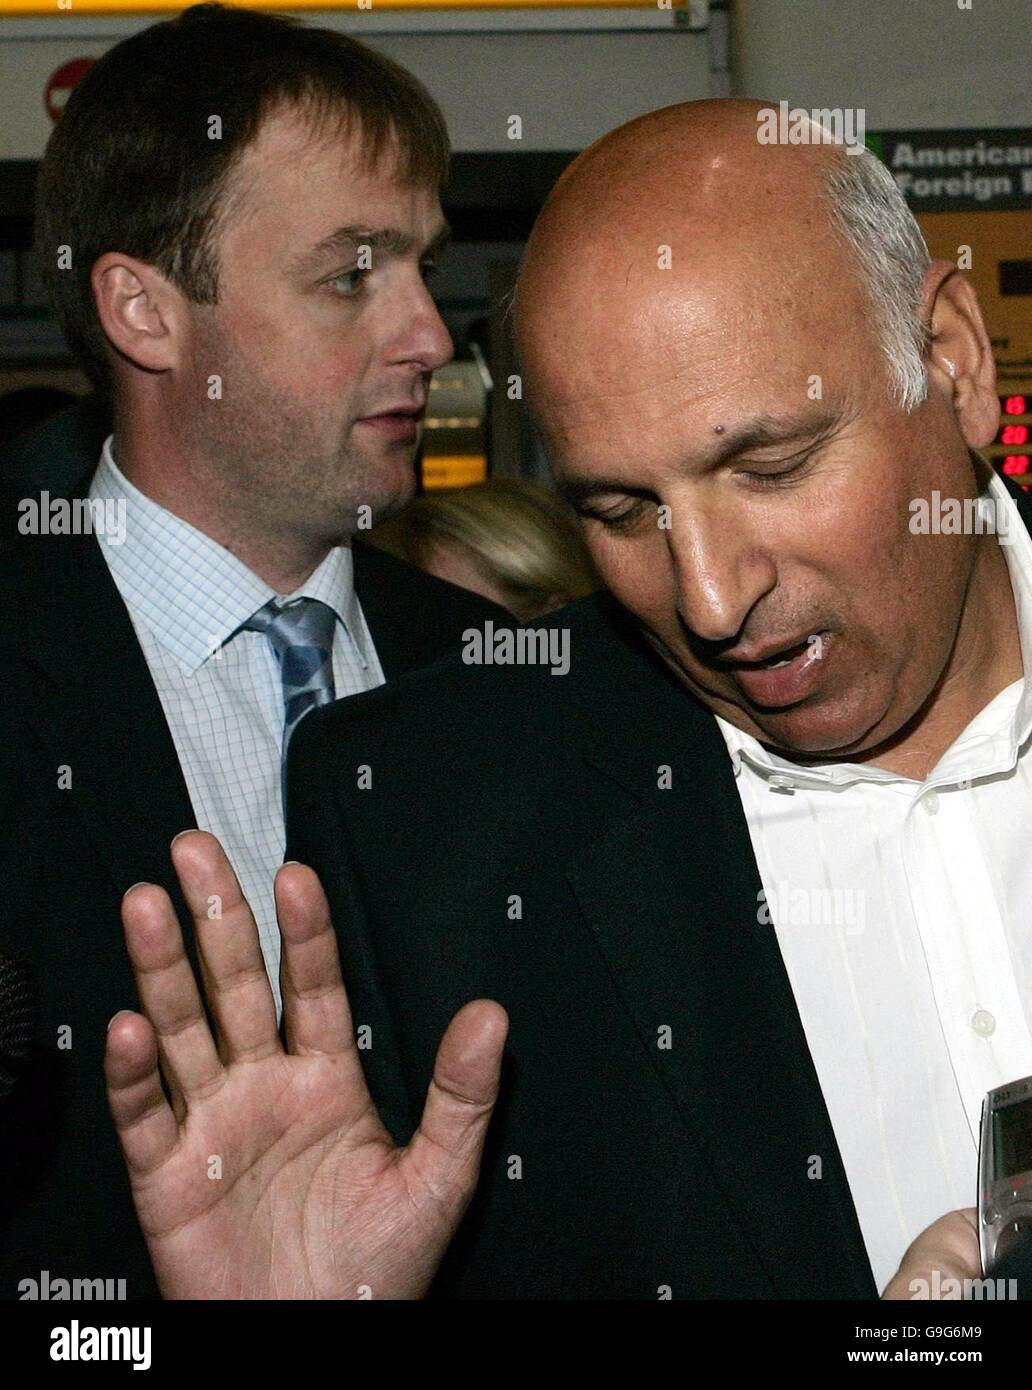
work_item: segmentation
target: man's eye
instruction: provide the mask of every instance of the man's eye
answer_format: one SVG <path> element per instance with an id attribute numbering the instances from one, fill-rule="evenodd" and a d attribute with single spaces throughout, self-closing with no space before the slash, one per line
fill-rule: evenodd
<path id="1" fill-rule="evenodd" d="M 605 512 L 588 510 L 584 514 L 593 520 L 598 521 L 608 529 L 619 531 L 629 529 L 641 516 L 645 506 L 644 499 L 640 499 L 623 509 Z"/>
<path id="2" fill-rule="evenodd" d="M 802 473 L 810 462 L 809 457 L 804 457 L 776 471 L 766 472 L 759 472 L 746 469 L 742 471 L 742 475 L 750 480 L 758 483 L 762 486 L 775 486 L 793 479 Z"/>
<path id="3" fill-rule="evenodd" d="M 328 283 L 339 288 L 338 291 L 341 297 L 348 298 L 356 296 L 359 292 L 364 278 L 369 273 L 368 269 L 356 268 L 349 271 L 342 272 L 331 279 Z"/>

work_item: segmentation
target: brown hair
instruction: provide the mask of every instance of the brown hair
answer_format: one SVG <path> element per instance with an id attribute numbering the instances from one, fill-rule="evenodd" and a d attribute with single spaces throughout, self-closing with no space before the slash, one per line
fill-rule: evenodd
<path id="1" fill-rule="evenodd" d="M 36 198 L 36 246 L 42 274 L 68 345 L 99 392 L 108 397 L 114 393 L 108 343 L 96 312 L 89 276 L 94 262 L 107 251 L 121 251 L 154 266 L 195 303 L 218 302 L 217 234 L 223 220 L 233 211 L 233 199 L 225 197 L 229 174 L 267 116 L 291 104 L 312 117 L 313 130 L 343 135 L 361 130 L 363 165 L 371 169 L 386 146 L 396 144 L 400 176 L 418 185 L 440 187 L 447 174 L 450 150 L 442 113 L 420 82 L 397 64 L 341 33 L 302 25 L 295 19 L 211 3 L 193 6 L 174 19 L 151 26 L 108 50 L 76 85 L 51 136 L 40 168 Z M 60 268 L 61 247 L 71 250 L 71 268 Z M 221 122 L 220 138 L 210 137 L 214 117 Z"/>

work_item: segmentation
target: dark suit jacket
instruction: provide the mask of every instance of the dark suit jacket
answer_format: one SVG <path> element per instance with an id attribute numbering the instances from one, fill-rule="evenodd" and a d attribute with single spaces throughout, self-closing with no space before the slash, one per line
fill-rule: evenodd
<path id="1" fill-rule="evenodd" d="M 287 852 L 317 869 L 330 897 L 356 1026 L 370 1025 L 372 1046 L 361 1054 L 373 1093 L 395 1138 L 405 1140 L 418 1121 L 438 1041 L 455 1010 L 477 996 L 500 1000 L 512 1018 L 502 1101 L 492 1126 L 480 1189 L 435 1290 L 460 1297 L 621 1298 L 734 1298 L 875 1297 L 875 1288 L 841 1160 L 774 932 L 756 919 L 761 881 L 725 744 L 713 717 L 675 682 L 611 599 L 584 600 L 547 619 L 570 628 L 572 669 L 562 677 L 541 666 L 472 666 L 455 659 L 334 708 L 317 711 L 292 743 L 289 775 L 295 792 Z M 358 788 L 359 765 L 371 768 L 372 787 Z M 671 769 L 672 787 L 660 788 L 663 767 Z"/>
<path id="2" fill-rule="evenodd" d="M 104 1096 L 102 1059 L 106 1026 L 112 1014 L 137 1002 L 121 929 L 118 904 L 126 888 L 143 879 L 168 888 L 187 922 L 167 853 L 173 835 L 197 824 L 164 714 L 128 615 L 93 536 L 18 536 L 12 504 L 45 486 L 54 495 L 85 495 L 99 452 L 98 432 L 72 410 L 0 462 L 3 534 L 0 553 L 0 880 L 4 886 L 0 944 L 25 953 L 36 966 L 39 988 L 38 1044 L 29 1073 L 0 1115 L 0 1297 L 15 1298 L 23 1278 L 125 1278 L 128 1297 L 156 1297 L 156 1288 L 131 1205 L 128 1183 Z M 357 542 L 354 547 L 355 585 L 386 677 L 435 661 L 472 625 L 505 619 L 495 607 Z M 71 788 L 59 788 L 60 768 L 71 769 Z"/>

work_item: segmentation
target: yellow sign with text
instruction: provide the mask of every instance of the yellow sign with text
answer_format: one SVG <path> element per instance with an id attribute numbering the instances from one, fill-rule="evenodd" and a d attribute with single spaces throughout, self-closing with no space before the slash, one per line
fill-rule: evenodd
<path id="1" fill-rule="evenodd" d="M 669 0 L 295 0 L 292 4 L 279 0 L 248 0 L 247 8 L 282 12 L 297 11 L 347 11 L 414 10 L 566 9 L 628 8 L 667 11 L 686 8 L 687 0 L 672 4 Z M 173 13 L 189 7 L 170 0 L 47 0 L 0 0 L 0 16 L 51 17 L 70 15 Z"/>

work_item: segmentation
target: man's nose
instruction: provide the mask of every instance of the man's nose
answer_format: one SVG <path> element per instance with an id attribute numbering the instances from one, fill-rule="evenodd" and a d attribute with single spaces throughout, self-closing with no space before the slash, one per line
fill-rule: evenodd
<path id="1" fill-rule="evenodd" d="M 725 516 L 707 515 L 696 510 L 678 522 L 675 508 L 673 525 L 667 536 L 674 568 L 679 613 L 690 631 L 704 641 L 717 643 L 731 641 L 739 634 L 751 609 L 776 583 L 776 569 L 770 556 L 747 535 L 736 529 Z"/>
<path id="2" fill-rule="evenodd" d="M 418 362 L 425 370 L 432 371 L 448 362 L 453 357 L 454 347 L 450 334 L 432 298 L 421 281 L 419 287 L 405 307 L 406 317 L 406 329 L 399 342 L 398 356 L 402 360 Z"/>

